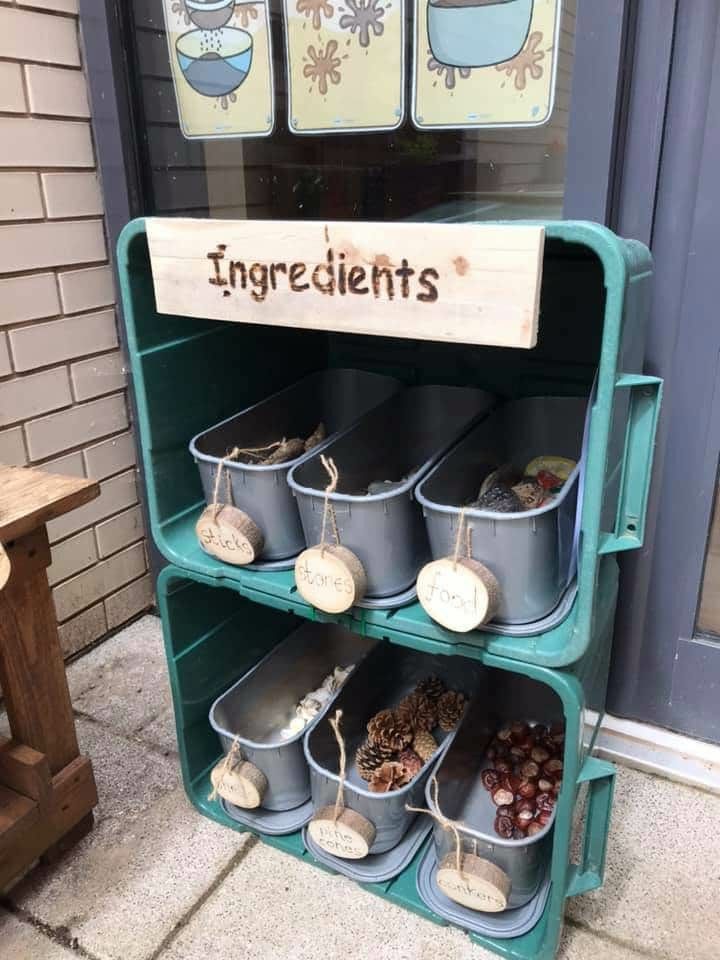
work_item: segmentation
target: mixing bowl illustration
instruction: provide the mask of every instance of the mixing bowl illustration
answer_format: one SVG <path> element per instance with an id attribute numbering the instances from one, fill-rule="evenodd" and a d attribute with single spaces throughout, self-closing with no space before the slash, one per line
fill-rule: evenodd
<path id="1" fill-rule="evenodd" d="M 218 29 L 226 25 L 233 15 L 235 0 L 185 0 L 185 7 L 190 20 L 198 27 L 205 30 L 213 30 Z"/>
<path id="2" fill-rule="evenodd" d="M 428 39 L 432 55 L 439 63 L 457 67 L 481 67 L 503 62 L 514 58 L 523 48 L 529 31 L 533 10 L 533 0 L 429 0 L 427 11 Z"/>
<path id="3" fill-rule="evenodd" d="M 239 28 L 225 27 L 215 30 L 193 30 L 179 37 L 176 42 L 176 51 L 180 68 L 189 85 L 199 94 L 210 97 L 226 96 L 242 84 L 250 71 L 252 60 L 253 40 L 251 34 Z"/>

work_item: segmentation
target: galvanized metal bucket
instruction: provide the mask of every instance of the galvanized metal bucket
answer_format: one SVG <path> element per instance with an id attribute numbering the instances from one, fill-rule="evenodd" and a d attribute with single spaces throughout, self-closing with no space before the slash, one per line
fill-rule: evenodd
<path id="1" fill-rule="evenodd" d="M 524 398 L 501 405 L 466 435 L 421 482 L 414 493 L 423 511 L 434 560 L 453 553 L 461 508 L 476 498 L 483 479 L 495 468 L 510 463 L 520 471 L 538 455 L 556 455 L 580 461 L 587 402 L 585 398 L 541 398 Z M 470 538 L 472 556 L 492 570 L 501 585 L 497 621 L 510 624 L 529 623 L 547 616 L 558 605 L 570 579 L 580 470 L 579 464 L 550 503 L 537 509 L 516 513 L 503 513 L 464 507 L 464 515 Z"/>
<path id="2" fill-rule="evenodd" d="M 345 369 L 330 369 L 317 372 L 195 436 L 190 443 L 190 451 L 198 466 L 206 502 L 212 503 L 216 474 L 221 460 L 235 447 L 254 449 L 272 443 L 282 438 L 309 437 L 321 421 L 325 426 L 328 436 L 325 441 L 295 460 L 273 465 L 263 465 L 230 461 L 223 468 L 229 478 L 233 504 L 249 515 L 264 535 L 264 547 L 259 560 L 270 561 L 290 557 L 301 551 L 305 545 L 297 507 L 285 480 L 292 466 L 310 457 L 329 443 L 332 437 L 352 424 L 361 416 L 400 389 L 401 384 L 392 378 L 359 370 Z M 224 495 L 225 481 L 219 488 Z"/>
<path id="3" fill-rule="evenodd" d="M 559 698 L 545 685 L 517 674 L 486 670 L 483 679 L 483 692 L 472 702 L 454 739 L 438 765 L 436 773 L 440 814 L 456 823 L 461 839 L 462 851 L 487 860 L 504 871 L 511 883 L 507 909 L 519 907 L 529 902 L 538 891 L 546 874 L 552 847 L 553 818 L 541 832 L 523 839 L 503 839 L 495 833 L 493 826 L 497 809 L 481 781 L 481 772 L 489 765 L 484 753 L 498 727 L 509 720 L 524 719 L 531 723 L 539 722 L 548 725 L 563 720 Z M 437 862 L 441 864 L 447 855 L 456 853 L 455 833 L 436 822 L 433 833 Z M 426 785 L 426 801 L 429 808 L 437 812 L 433 784 Z"/>
<path id="4" fill-rule="evenodd" d="M 453 740 L 454 734 L 435 731 L 438 750 L 411 782 L 398 790 L 383 794 L 371 792 L 353 763 L 354 753 L 367 736 L 366 726 L 371 717 L 381 710 L 395 705 L 428 675 L 436 674 L 450 687 L 471 696 L 475 691 L 482 668 L 475 662 L 458 657 L 433 656 L 382 642 L 356 669 L 336 699 L 333 709 L 342 709 L 341 728 L 348 760 L 344 792 L 344 806 L 364 816 L 375 827 L 375 838 L 369 850 L 370 855 L 385 853 L 401 841 L 416 815 L 406 810 L 406 806 L 423 806 L 425 785 L 437 761 Z M 339 784 L 339 766 L 338 745 L 328 720 L 315 725 L 305 738 L 305 752 L 310 771 L 313 807 L 316 811 L 335 803 Z"/>
<path id="5" fill-rule="evenodd" d="M 282 731 L 295 714 L 295 706 L 307 694 L 318 687 L 335 666 L 359 665 L 377 642 L 355 634 L 338 625 L 307 622 L 293 632 L 213 703 L 209 715 L 210 723 L 219 736 L 226 755 L 237 737 L 244 758 L 254 764 L 265 776 L 268 785 L 261 802 L 262 809 L 270 811 L 292 810 L 310 798 L 310 780 L 302 743 L 305 733 L 320 721 L 333 702 L 334 696 L 308 725 L 293 736 L 283 738 Z"/>
<path id="6" fill-rule="evenodd" d="M 491 409 L 495 397 L 479 389 L 429 385 L 409 388 L 385 402 L 331 442 L 323 452 L 333 459 L 339 471 L 338 489 L 329 496 L 333 506 L 341 543 L 353 551 L 362 562 L 367 576 L 367 597 L 389 597 L 402 592 L 413 584 L 420 568 L 429 558 L 430 550 L 421 512 L 412 495 L 413 488 L 474 420 Z M 288 482 L 297 499 L 306 543 L 311 546 L 320 542 L 325 490 L 328 480 L 319 456 L 312 456 L 290 470 Z M 373 483 L 373 493 L 366 492 Z"/>

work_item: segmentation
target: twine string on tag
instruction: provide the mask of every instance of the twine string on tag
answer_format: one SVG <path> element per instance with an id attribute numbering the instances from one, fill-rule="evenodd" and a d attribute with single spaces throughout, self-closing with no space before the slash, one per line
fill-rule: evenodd
<path id="1" fill-rule="evenodd" d="M 337 741 L 339 749 L 339 781 L 334 810 L 333 822 L 336 823 L 344 807 L 344 784 L 346 776 L 346 752 L 344 739 L 340 731 L 340 722 L 343 714 L 343 710 L 337 709 L 334 718 L 329 720 Z"/>
<path id="2" fill-rule="evenodd" d="M 464 547 L 465 549 L 464 558 L 468 559 L 472 559 L 472 552 L 471 548 L 472 542 L 472 529 L 467 523 L 465 517 L 465 508 L 461 508 L 458 520 L 458 524 L 453 554 L 453 570 L 455 570 L 460 556 L 460 552 L 463 541 L 462 533 L 464 529 L 465 535 Z"/>
<path id="3" fill-rule="evenodd" d="M 421 813 L 428 814 L 440 824 L 443 828 L 451 831 L 454 834 L 455 844 L 456 869 L 461 878 L 463 876 L 462 863 L 463 859 L 462 854 L 462 843 L 460 833 L 460 824 L 444 816 L 441 811 L 439 804 L 439 787 L 437 778 L 434 774 L 431 781 L 433 792 L 433 801 L 435 805 L 436 811 L 426 808 L 413 807 L 408 804 L 405 805 L 405 809 L 409 812 Z"/>
<path id="4" fill-rule="evenodd" d="M 251 448 L 243 448 L 235 447 L 222 458 L 218 462 L 214 483 L 212 506 L 213 510 L 213 521 L 217 521 L 217 516 L 223 505 L 219 503 L 219 494 L 221 479 L 224 469 L 226 482 L 226 502 L 232 505 L 232 491 L 230 473 L 226 468 L 228 463 L 232 462 L 244 455 L 259 457 L 259 454 L 270 452 L 285 443 L 285 437 L 283 439 L 261 447 Z"/>
<path id="5" fill-rule="evenodd" d="M 326 536 L 329 516 L 336 545 L 340 545 L 339 533 L 333 504 L 330 501 L 330 495 L 335 492 L 339 478 L 339 472 L 332 458 L 326 458 L 324 454 L 321 454 L 321 461 L 330 478 L 330 482 L 325 489 L 323 512 L 320 543 L 321 551 L 321 556 L 324 556 L 324 548 L 329 545 L 326 540 Z"/>
<path id="6" fill-rule="evenodd" d="M 213 786 L 212 790 L 208 797 L 209 802 L 217 799 L 219 789 L 227 773 L 233 768 L 235 764 L 243 759 L 240 744 L 239 736 L 236 736 L 223 762 L 216 782 Z"/>

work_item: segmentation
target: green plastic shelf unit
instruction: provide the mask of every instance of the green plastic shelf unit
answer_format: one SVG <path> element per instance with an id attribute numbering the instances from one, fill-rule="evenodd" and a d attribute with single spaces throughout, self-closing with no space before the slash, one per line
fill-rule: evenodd
<path id="1" fill-rule="evenodd" d="M 432 653 L 467 656 L 490 669 L 507 671 L 547 685 L 561 701 L 566 727 L 563 787 L 558 802 L 551 863 L 552 885 L 548 902 L 538 925 L 522 937 L 507 940 L 471 935 L 477 942 L 503 956 L 519 960 L 551 960 L 559 944 L 566 898 L 598 887 L 602 884 L 613 787 L 614 767 L 589 755 L 592 733 L 584 727 L 585 708 L 602 709 L 617 588 L 617 562 L 611 557 L 603 559 L 597 614 L 586 654 L 570 668 L 559 670 L 500 657 L 478 647 L 425 639 L 391 628 L 384 634 L 386 639 Z M 244 828 L 226 815 L 218 803 L 210 800 L 210 771 L 220 756 L 220 745 L 206 718 L 212 701 L 298 624 L 298 614 L 266 605 L 267 594 L 245 593 L 237 583 L 222 585 L 218 578 L 169 566 L 162 571 L 158 583 L 158 600 L 163 623 L 184 785 L 191 801 L 202 814 L 240 832 Z M 366 885 L 367 889 L 434 922 L 445 923 L 420 900 L 415 882 L 420 853 L 401 875 L 386 883 Z M 573 815 L 585 784 L 587 791 L 581 858 L 578 864 L 571 863 L 570 852 Z M 260 836 L 265 842 L 314 864 L 298 832 L 287 836 Z M 357 632 L 375 633 L 374 625 L 349 621 Z"/>
<path id="2" fill-rule="evenodd" d="M 579 552 L 578 590 L 572 609 L 562 623 L 540 636 L 509 638 L 490 632 L 454 635 L 432 622 L 417 603 L 397 611 L 352 611 L 353 621 L 380 631 L 394 630 L 462 652 L 471 647 L 497 656 L 547 667 L 564 667 L 581 659 L 588 648 L 592 635 L 601 556 L 641 546 L 662 381 L 641 374 L 651 271 L 650 253 L 640 243 L 620 239 L 600 225 L 578 222 L 547 222 L 538 347 L 529 351 L 338 334 L 195 319 L 157 314 L 143 218 L 127 224 L 118 242 L 118 267 L 135 391 L 152 534 L 164 558 L 184 569 L 262 596 L 262 602 L 309 617 L 313 615 L 295 589 L 292 572 L 267 573 L 226 565 L 201 551 L 193 527 L 204 505 L 198 472 L 187 450 L 190 437 L 314 370 L 329 366 L 353 366 L 397 376 L 407 383 L 438 382 L 478 386 L 505 397 L 541 395 L 590 395 L 596 371 L 597 381 L 591 415 Z"/>

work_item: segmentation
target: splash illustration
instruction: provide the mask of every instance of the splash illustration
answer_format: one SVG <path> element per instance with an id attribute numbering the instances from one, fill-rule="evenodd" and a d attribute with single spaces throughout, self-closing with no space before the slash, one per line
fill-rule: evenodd
<path id="1" fill-rule="evenodd" d="M 465 79 L 470 78 L 472 71 L 470 67 L 454 67 L 439 62 L 431 55 L 430 55 L 427 61 L 427 69 L 431 72 L 437 73 L 440 78 L 444 77 L 444 83 L 447 90 L 454 90 L 458 78 Z M 429 50 L 427 54 L 431 54 Z"/>
<path id="2" fill-rule="evenodd" d="M 334 10 L 333 6 L 326 0 L 297 0 L 296 9 L 298 13 L 302 13 L 307 17 L 312 16 L 312 23 L 313 29 L 317 31 L 321 28 L 323 16 L 329 19 L 333 16 Z"/>
<path id="3" fill-rule="evenodd" d="M 537 50 L 543 38 L 543 34 L 537 30 L 529 36 L 525 46 L 516 57 L 506 62 L 496 65 L 495 69 L 505 73 L 509 78 L 514 74 L 514 86 L 519 91 L 525 90 L 529 77 L 538 81 L 543 75 L 544 71 L 541 62 L 545 56 L 544 50 Z"/>
<path id="4" fill-rule="evenodd" d="M 239 17 L 241 27 L 246 28 L 250 25 L 250 20 L 257 20 L 258 16 L 257 8 L 255 3 L 242 3 L 235 6 L 235 15 Z"/>
<path id="5" fill-rule="evenodd" d="M 382 0 L 346 0 L 350 13 L 343 13 L 339 20 L 339 28 L 349 30 L 352 34 L 359 33 L 359 44 L 364 48 L 369 47 L 371 39 L 370 30 L 377 37 L 382 36 L 384 29 L 384 24 L 382 20 L 386 11 L 381 5 Z"/>
<path id="6" fill-rule="evenodd" d="M 326 95 L 328 91 L 328 81 L 335 85 L 339 85 L 342 77 L 339 69 L 342 61 L 340 57 L 336 56 L 338 45 L 335 40 L 329 40 L 324 48 L 319 45 L 317 51 L 314 45 L 308 45 L 307 52 L 310 62 L 305 64 L 303 68 L 303 75 L 313 82 L 317 81 L 318 89 L 321 95 Z"/>

